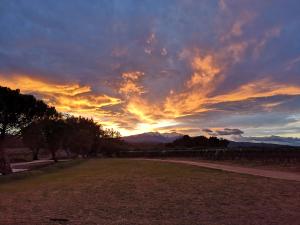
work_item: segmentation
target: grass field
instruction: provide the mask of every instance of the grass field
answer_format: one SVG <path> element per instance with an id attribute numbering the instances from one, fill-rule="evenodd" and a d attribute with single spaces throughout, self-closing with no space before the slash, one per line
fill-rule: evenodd
<path id="1" fill-rule="evenodd" d="M 300 220 L 300 183 L 223 172 L 184 165 L 156 162 L 115 159 L 98 159 L 100 160 L 77 161 L 68 162 L 37 171 L 6 177 L 0 177 L 0 224 L 31 224 L 35 225 L 44 224 L 101 224 L 105 225 L 116 224 L 183 224 L 190 225 L 197 224 L 201 225 L 220 224 L 244 225 L 253 224 L 279 224 L 298 225 Z"/>

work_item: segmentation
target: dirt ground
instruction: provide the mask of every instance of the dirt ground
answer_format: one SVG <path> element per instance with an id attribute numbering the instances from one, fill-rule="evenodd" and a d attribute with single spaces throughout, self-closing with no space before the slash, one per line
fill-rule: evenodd
<path id="1" fill-rule="evenodd" d="M 145 158 L 143 159 L 132 159 L 135 160 L 142 160 L 153 161 L 169 163 L 176 163 L 195 166 L 204 168 L 215 169 L 224 171 L 228 172 L 232 172 L 241 174 L 245 174 L 269 178 L 280 179 L 285 180 L 296 181 L 300 182 L 300 175 L 299 173 L 295 173 L 277 170 L 269 170 L 258 168 L 249 167 L 241 166 L 231 164 L 218 163 L 218 161 L 212 162 L 203 161 L 199 161 L 176 159 L 150 159 Z"/>
<path id="2" fill-rule="evenodd" d="M 278 162 L 268 161 L 248 160 L 241 160 L 243 159 L 235 160 L 205 160 L 195 157 L 168 157 L 170 158 L 165 158 L 163 159 L 180 160 L 185 160 L 198 162 L 210 163 L 214 163 L 228 165 L 237 166 L 241 166 L 266 170 L 270 170 L 287 172 L 296 173 L 300 174 L 300 164 L 298 161 L 290 162 Z"/>
<path id="3" fill-rule="evenodd" d="M 121 159 L 101 159 L 85 161 L 76 165 L 72 162 L 67 162 L 48 168 L 7 177 L 0 177 L 0 224 L 34 225 L 45 224 L 102 224 L 106 225 L 145 224 L 187 225 L 196 224 L 202 225 L 225 224 L 231 225 L 278 224 L 298 225 L 300 220 L 300 182 L 287 181 L 230 173 L 186 165 L 145 161 L 137 161 Z"/>

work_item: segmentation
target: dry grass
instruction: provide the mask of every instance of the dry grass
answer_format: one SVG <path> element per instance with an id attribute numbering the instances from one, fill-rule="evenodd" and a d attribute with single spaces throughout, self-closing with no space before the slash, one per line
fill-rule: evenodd
<path id="1" fill-rule="evenodd" d="M 24 177 L 0 179 L 0 224 L 89 224 L 101 224 L 105 225 L 114 224 L 176 224 L 180 225 L 203 224 L 246 224 L 299 224 L 300 218 L 300 183 L 277 180 L 230 173 L 183 165 L 155 162 L 123 160 L 119 159 L 111 160 L 106 160 L 90 160 L 83 163 L 62 169 L 54 168 L 33 172 Z"/>

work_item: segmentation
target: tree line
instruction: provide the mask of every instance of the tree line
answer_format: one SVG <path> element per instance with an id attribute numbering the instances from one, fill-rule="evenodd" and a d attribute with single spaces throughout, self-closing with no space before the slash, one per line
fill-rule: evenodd
<path id="1" fill-rule="evenodd" d="M 216 137 L 210 137 L 208 138 L 204 136 L 201 136 L 191 137 L 187 135 L 184 135 L 184 136 L 176 140 L 171 143 L 166 144 L 166 147 L 171 148 L 217 148 L 225 148 L 228 146 L 229 142 L 228 140 L 224 139 L 220 139 Z"/>
<path id="2" fill-rule="evenodd" d="M 44 101 L 36 99 L 33 95 L 20 94 L 20 90 L 13 90 L 9 88 L 0 86 L 0 173 L 4 174 L 8 174 L 12 172 L 10 165 L 9 158 L 4 147 L 4 143 L 7 135 L 16 135 L 20 137 L 25 145 L 32 151 L 33 160 L 38 159 L 40 150 L 45 148 L 51 155 L 53 160 L 57 162 L 56 152 L 61 149 L 66 152 L 68 156 L 78 156 L 87 157 L 96 155 L 101 149 L 107 152 L 107 145 L 117 144 L 121 144 L 120 133 L 112 129 L 104 129 L 101 124 L 97 123 L 92 119 L 81 117 L 76 117 L 60 113 L 53 107 L 47 105 Z"/>

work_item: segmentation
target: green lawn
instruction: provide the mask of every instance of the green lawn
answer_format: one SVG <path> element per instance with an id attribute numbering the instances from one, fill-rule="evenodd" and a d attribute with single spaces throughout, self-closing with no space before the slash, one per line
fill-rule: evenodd
<path id="1" fill-rule="evenodd" d="M 116 159 L 100 159 L 98 160 L 78 161 L 68 162 L 49 168 L 20 175 L 7 177 L 0 177 L 0 224 L 85 224 L 89 225 L 98 224 L 108 225 L 113 224 L 184 224 L 188 225 L 199 224 L 245 224 L 299 224 L 300 218 L 300 183 L 235 174 L 183 165 L 157 162 Z"/>

